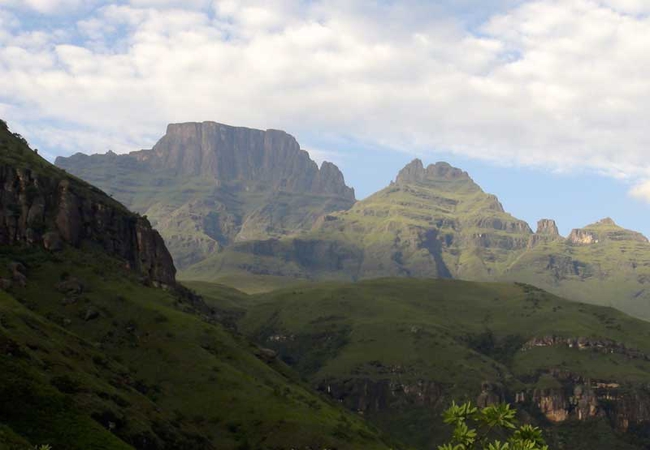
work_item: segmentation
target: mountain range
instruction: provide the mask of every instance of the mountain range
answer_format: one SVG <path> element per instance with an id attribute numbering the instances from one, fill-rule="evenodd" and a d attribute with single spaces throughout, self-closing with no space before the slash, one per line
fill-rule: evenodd
<path id="1" fill-rule="evenodd" d="M 537 231 L 506 213 L 497 198 L 483 192 L 466 173 L 443 162 L 425 167 L 417 160 L 406 167 L 389 187 L 357 203 L 338 170 L 326 164 L 319 169 L 292 143 L 286 151 L 264 149 L 265 140 L 295 142 L 280 133 L 226 128 L 224 141 L 234 160 L 210 152 L 174 150 L 176 140 L 196 142 L 198 126 L 169 127 L 177 136 L 154 149 L 129 155 L 76 156 L 88 172 L 112 181 L 114 198 L 124 195 L 161 208 L 174 199 L 182 210 L 182 197 L 204 205 L 219 194 L 221 209 L 239 213 L 229 241 L 202 228 L 211 209 L 198 209 L 190 228 L 181 220 L 175 225 L 195 233 L 172 239 L 196 252 L 200 239 L 215 241 L 204 260 L 185 269 L 185 274 L 200 267 L 211 281 L 177 281 L 169 234 L 156 232 L 146 216 L 133 212 L 100 189 L 48 163 L 0 121 L 0 449 L 27 450 L 47 443 L 57 450 L 260 449 L 264 450 L 315 449 L 423 450 L 434 448 L 450 436 L 439 415 L 453 401 L 471 400 L 482 406 L 503 402 L 514 404 L 522 421 L 541 427 L 553 450 L 640 450 L 650 447 L 650 324 L 610 308 L 568 301 L 524 282 L 494 283 L 500 277 L 547 276 L 563 280 L 562 288 L 577 280 L 597 289 L 625 281 L 619 274 L 642 274 L 647 241 L 639 234 L 618 228 L 610 218 L 561 238 L 553 221 L 541 221 Z M 288 197 L 303 221 L 285 220 L 265 226 L 265 232 L 253 239 L 241 234 L 248 220 L 263 226 L 261 210 L 282 210 Z M 250 295 L 213 281 L 227 270 L 242 283 L 259 283 L 260 278 L 294 284 L 282 289 Z M 223 126 L 207 123 L 209 145 Z M 267 152 L 301 169 L 279 168 Z M 592 265 L 562 262 L 561 253 Z M 637 265 L 623 268 L 618 252 Z M 555 273 L 543 262 L 553 257 Z M 455 279 L 473 277 L 490 283 Z M 344 209 L 328 210 L 339 201 Z"/>
<path id="2" fill-rule="evenodd" d="M 346 186 L 339 168 L 328 162 L 318 168 L 292 136 L 278 130 L 261 131 L 206 122 L 170 125 L 165 136 L 151 149 L 124 155 L 76 155 L 55 160 L 57 165 L 108 192 L 128 207 L 148 217 L 164 238 L 184 279 L 220 282 L 251 292 L 304 281 L 342 280 L 353 281 L 389 276 L 447 278 L 480 281 L 523 281 L 574 300 L 614 307 L 640 318 L 650 318 L 650 244 L 642 234 L 622 228 L 609 218 L 573 231 L 566 237 L 561 237 L 553 220 L 540 220 L 535 233 L 527 223 L 508 214 L 498 199 L 482 190 L 467 173 L 442 162 L 425 167 L 417 158 L 401 170 L 392 184 L 365 199 L 355 202 L 354 191 Z"/>

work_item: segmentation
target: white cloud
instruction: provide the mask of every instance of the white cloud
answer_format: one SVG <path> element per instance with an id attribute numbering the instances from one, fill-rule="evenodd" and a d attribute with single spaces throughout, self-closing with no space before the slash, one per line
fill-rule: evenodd
<path id="1" fill-rule="evenodd" d="M 61 150 L 105 151 L 109 146 L 117 150 L 149 146 L 168 121 L 213 120 L 254 127 L 282 128 L 297 135 L 313 130 L 323 135 L 341 136 L 421 154 L 429 150 L 441 150 L 502 163 L 542 166 L 555 170 L 593 170 L 620 178 L 643 179 L 650 177 L 650 137 L 645 119 L 650 115 L 650 23 L 646 2 L 631 0 L 539 0 L 512 7 L 494 16 L 472 33 L 425 1 L 375 2 L 340 0 L 309 2 L 282 0 L 218 1 L 132 0 L 119 5 L 108 5 L 77 21 L 76 38 L 44 29 L 26 33 L 0 26 L 0 101 L 24 112 L 19 124 Z M 38 2 L 42 11 L 51 10 L 53 4 L 81 5 L 81 0 Z M 45 132 L 40 122 L 64 123 Z"/>
<path id="2" fill-rule="evenodd" d="M 638 184 L 631 189 L 629 193 L 631 197 L 650 203 L 650 180 L 646 180 Z"/>

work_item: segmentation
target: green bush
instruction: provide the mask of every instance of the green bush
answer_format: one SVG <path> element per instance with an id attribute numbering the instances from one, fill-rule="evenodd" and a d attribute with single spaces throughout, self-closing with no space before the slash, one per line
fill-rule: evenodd
<path id="1" fill-rule="evenodd" d="M 516 411 L 507 404 L 490 406 L 480 409 L 468 402 L 462 405 L 453 404 L 443 415 L 445 423 L 454 426 L 453 434 L 450 442 L 438 447 L 438 450 L 548 450 L 540 430 L 530 425 L 516 426 Z M 503 441 L 496 439 L 495 436 L 502 436 Z"/>

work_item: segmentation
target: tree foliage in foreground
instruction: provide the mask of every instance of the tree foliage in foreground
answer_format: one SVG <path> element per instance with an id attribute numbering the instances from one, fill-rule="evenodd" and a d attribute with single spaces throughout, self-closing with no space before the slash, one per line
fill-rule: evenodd
<path id="1" fill-rule="evenodd" d="M 494 405 L 479 409 L 468 402 L 461 405 L 454 403 L 443 415 L 445 423 L 454 426 L 454 431 L 450 442 L 438 447 L 438 450 L 548 450 L 542 435 L 541 430 L 530 425 L 516 426 L 516 411 L 508 404 Z M 503 440 L 494 439 L 493 435 L 508 436 Z"/>

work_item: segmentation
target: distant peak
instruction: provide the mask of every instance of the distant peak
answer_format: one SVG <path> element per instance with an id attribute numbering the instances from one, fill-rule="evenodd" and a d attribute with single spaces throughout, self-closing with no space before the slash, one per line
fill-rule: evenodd
<path id="1" fill-rule="evenodd" d="M 610 218 L 605 218 L 584 228 L 573 230 L 569 237 L 569 241 L 575 244 L 589 244 L 598 243 L 604 241 L 635 241 L 647 243 L 648 239 L 640 233 L 635 231 L 625 229 L 616 224 L 614 220 Z"/>
<path id="2" fill-rule="evenodd" d="M 612 219 L 613 218 L 608 217 L 597 222 L 598 225 L 602 225 L 617 226 L 616 222 Z"/>
<path id="3" fill-rule="evenodd" d="M 559 230 L 555 221 L 551 219 L 540 219 L 538 223 L 536 234 L 541 235 L 559 236 Z"/>
<path id="4" fill-rule="evenodd" d="M 428 181 L 451 180 L 462 179 L 471 180 L 468 174 L 460 169 L 456 168 L 445 162 L 438 162 L 425 167 L 420 159 L 414 159 L 401 170 L 398 175 L 396 180 L 396 184 L 420 183 Z"/>

